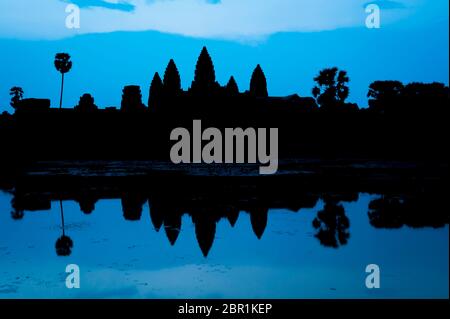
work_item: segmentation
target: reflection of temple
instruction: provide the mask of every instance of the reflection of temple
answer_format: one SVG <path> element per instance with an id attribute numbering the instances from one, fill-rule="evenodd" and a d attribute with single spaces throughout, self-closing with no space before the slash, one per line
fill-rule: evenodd
<path id="1" fill-rule="evenodd" d="M 150 200 L 150 214 L 151 220 L 156 231 L 159 231 L 163 226 L 170 244 L 174 245 L 177 239 L 182 226 L 182 216 L 186 214 L 191 217 L 195 230 L 196 237 L 200 248 L 204 256 L 207 256 L 213 244 L 215 237 L 217 223 L 222 219 L 227 219 L 233 228 L 236 223 L 241 210 L 234 206 L 226 204 L 218 204 L 201 206 L 199 202 L 192 205 L 178 206 L 173 205 L 179 201 L 169 201 L 163 202 L 157 199 L 153 200 L 155 201 Z M 252 228 L 258 239 L 262 238 L 267 222 L 267 217 L 269 208 L 261 209 L 254 208 L 249 211 Z"/>
<path id="2" fill-rule="evenodd" d="M 251 177 L 223 178 L 166 176 L 162 177 L 146 178 L 140 179 L 135 177 L 85 178 L 64 178 L 34 177 L 11 184 L 9 190 L 14 196 L 11 203 L 12 218 L 19 219 L 24 218 L 24 211 L 50 210 L 52 201 L 75 200 L 84 214 L 94 213 L 96 201 L 103 199 L 120 199 L 123 217 L 127 221 L 139 221 L 144 213 L 144 207 L 148 202 L 150 218 L 154 228 L 158 233 L 163 227 L 166 236 L 171 245 L 175 245 L 181 231 L 183 216 L 189 216 L 193 222 L 199 247 L 205 257 L 209 254 L 215 239 L 217 223 L 225 218 L 233 228 L 242 213 L 249 215 L 252 231 L 259 240 L 263 237 L 267 226 L 270 209 L 286 209 L 296 212 L 304 208 L 315 208 L 320 198 L 324 204 L 313 221 L 312 226 L 315 230 L 315 236 L 323 246 L 337 248 L 347 243 L 350 237 L 350 221 L 346 215 L 343 203 L 357 201 L 359 192 L 376 193 L 388 189 L 388 193 L 370 203 L 369 208 L 369 222 L 376 228 L 396 228 L 405 225 L 413 227 L 440 227 L 449 223 L 448 212 L 444 210 L 443 195 L 440 185 L 420 185 L 412 188 L 389 181 L 385 183 L 366 181 L 343 184 L 338 180 L 304 176 L 298 177 L 275 177 L 265 178 Z M 58 254 L 66 255 L 74 244 L 65 238 L 64 232 L 57 245 Z"/>
<path id="3" fill-rule="evenodd" d="M 120 197 L 124 219 L 128 221 L 137 221 L 141 219 L 144 206 L 148 201 L 151 221 L 155 230 L 160 231 L 162 227 L 171 245 L 175 245 L 182 226 L 182 218 L 185 214 L 190 216 L 195 227 L 195 234 L 200 248 L 204 256 L 207 256 L 213 244 L 216 233 L 216 225 L 222 219 L 226 219 L 233 228 L 236 223 L 240 213 L 249 213 L 252 230 L 257 238 L 261 239 L 267 225 L 268 216 L 270 207 L 265 207 L 255 203 L 248 202 L 241 205 L 237 203 L 217 203 L 194 201 L 190 203 L 185 199 L 147 198 L 143 195 L 138 193 L 122 193 Z M 52 197 L 31 195 L 26 195 L 16 192 L 12 201 L 12 206 L 14 210 L 13 218 L 17 218 L 19 212 L 21 219 L 24 215 L 23 211 L 40 210 L 50 210 Z M 84 192 L 65 198 L 67 200 L 75 200 L 83 213 L 90 214 L 95 210 L 95 204 L 102 196 L 91 193 L 88 197 Z M 64 250 L 67 244 L 63 235 L 58 241 L 59 253 L 64 256 Z M 319 198 L 315 196 L 311 196 L 308 207 L 315 205 Z M 293 207 L 300 209 L 300 205 L 286 205 Z M 114 196 L 108 196 L 105 198 L 114 198 Z"/>

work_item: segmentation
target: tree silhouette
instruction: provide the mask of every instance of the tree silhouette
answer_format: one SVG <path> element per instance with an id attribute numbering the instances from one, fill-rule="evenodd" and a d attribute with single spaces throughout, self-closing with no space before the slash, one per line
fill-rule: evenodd
<path id="1" fill-rule="evenodd" d="M 57 71 L 61 73 L 62 77 L 61 89 L 60 104 L 60 110 L 62 107 L 63 94 L 64 84 L 64 75 L 70 71 L 72 67 L 72 61 L 70 61 L 70 55 L 66 53 L 57 53 L 55 57 L 55 59 L 54 64 Z"/>
<path id="2" fill-rule="evenodd" d="M 423 189 L 418 192 L 410 194 L 386 194 L 379 198 L 372 200 L 369 204 L 369 208 L 368 215 L 370 224 L 376 228 L 397 229 L 406 226 L 415 228 L 426 227 L 431 227 L 436 228 L 443 227 L 449 223 L 450 215 L 442 208 L 446 206 L 446 196 L 442 190 L 429 190 Z"/>
<path id="3" fill-rule="evenodd" d="M 178 96 L 181 91 L 181 81 L 179 73 L 175 63 L 173 59 L 171 59 L 168 64 L 164 74 L 163 85 L 163 87 L 164 95 L 168 97 L 173 97 Z"/>
<path id="4" fill-rule="evenodd" d="M 83 112 L 90 112 L 98 110 L 98 108 L 96 104 L 95 106 L 94 99 L 90 94 L 83 94 L 80 98 L 78 105 L 75 108 L 75 110 Z"/>
<path id="5" fill-rule="evenodd" d="M 268 97 L 268 94 L 266 78 L 262 69 L 260 65 L 258 64 L 254 70 L 252 74 L 250 85 L 250 95 L 255 96 L 253 97 L 263 98 Z"/>
<path id="6" fill-rule="evenodd" d="M 11 101 L 10 104 L 14 109 L 17 109 L 18 104 L 20 100 L 22 100 L 24 93 L 23 89 L 20 87 L 12 87 L 10 90 Z"/>
<path id="7" fill-rule="evenodd" d="M 204 95 L 208 95 L 214 92 L 219 86 L 216 80 L 214 66 L 211 58 L 205 46 L 201 52 L 197 61 L 195 72 L 194 80 L 191 86 L 191 91 L 195 94 Z"/>
<path id="8" fill-rule="evenodd" d="M 313 96 L 315 97 L 317 102 L 321 107 L 327 110 L 338 110 L 338 108 L 345 105 L 345 101 L 349 94 L 349 89 L 347 85 L 349 78 L 346 71 L 340 71 L 335 67 L 329 68 L 320 71 L 319 75 L 314 78 L 314 80 L 317 84 L 312 91 Z"/>
<path id="9" fill-rule="evenodd" d="M 376 112 L 398 115 L 440 114 L 448 110 L 449 92 L 449 88 L 442 83 L 419 83 L 415 82 L 404 85 L 398 81 L 375 81 L 370 85 L 368 95 L 369 99 L 369 109 Z"/>
<path id="10" fill-rule="evenodd" d="M 387 111 L 392 111 L 401 104 L 400 100 L 404 87 L 404 85 L 399 81 L 376 81 L 369 85 L 369 91 L 367 95 L 370 98 L 369 103 L 369 109 L 378 112 L 383 113 Z"/>
<path id="11" fill-rule="evenodd" d="M 350 225 L 349 219 L 345 214 L 344 206 L 338 205 L 333 201 L 329 201 L 325 203 L 324 209 L 318 212 L 317 217 L 313 221 L 313 227 L 318 231 L 315 235 L 323 246 L 337 248 L 341 245 L 347 244 L 350 235 L 348 229 Z"/>
<path id="12" fill-rule="evenodd" d="M 141 91 L 139 86 L 134 85 L 124 86 L 122 97 L 121 106 L 121 110 L 129 112 L 140 111 L 144 110 L 145 108 L 144 104 L 142 102 L 142 96 Z"/>
<path id="13" fill-rule="evenodd" d="M 160 77 L 158 72 L 156 72 L 152 80 L 149 91 L 148 108 L 152 110 L 153 110 L 157 109 L 159 105 L 158 105 L 162 95 L 163 87 L 163 83 Z"/>
<path id="14" fill-rule="evenodd" d="M 227 84 L 225 89 L 227 94 L 227 95 L 231 96 L 235 96 L 239 94 L 239 91 L 238 86 L 233 76 L 231 76 Z"/>
<path id="15" fill-rule="evenodd" d="M 450 94 L 449 87 L 444 85 L 443 83 L 422 83 L 412 82 L 405 86 L 402 93 L 402 105 L 405 109 L 401 111 L 417 114 L 431 114 L 439 112 L 448 112 L 448 105 Z"/>
<path id="16" fill-rule="evenodd" d="M 378 100 L 389 100 L 400 96 L 405 86 L 399 81 L 374 81 L 369 87 L 368 97 Z"/>

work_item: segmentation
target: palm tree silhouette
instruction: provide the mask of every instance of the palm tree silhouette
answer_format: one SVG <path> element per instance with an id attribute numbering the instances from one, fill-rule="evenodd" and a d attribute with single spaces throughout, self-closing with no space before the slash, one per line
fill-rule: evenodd
<path id="1" fill-rule="evenodd" d="M 314 79 L 317 85 L 313 88 L 312 93 L 317 102 L 322 108 L 332 110 L 337 108 L 335 107 L 343 106 L 345 102 L 349 95 L 349 89 L 348 84 L 350 80 L 348 76 L 346 71 L 340 70 L 336 67 L 331 68 L 327 68 L 320 71 L 318 77 L 317 75 Z"/>
<path id="2" fill-rule="evenodd" d="M 60 100 L 60 110 L 62 107 L 63 92 L 64 84 L 64 75 L 70 71 L 72 67 L 72 61 L 70 61 L 70 55 L 66 53 L 57 53 L 55 57 L 55 62 L 54 60 L 55 67 L 62 75 L 61 93 Z"/>

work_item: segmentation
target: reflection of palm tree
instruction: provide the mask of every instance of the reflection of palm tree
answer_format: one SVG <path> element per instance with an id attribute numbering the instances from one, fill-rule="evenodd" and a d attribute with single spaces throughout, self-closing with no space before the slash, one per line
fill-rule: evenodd
<path id="1" fill-rule="evenodd" d="M 60 256 L 69 256 L 73 247 L 73 242 L 71 238 L 65 235 L 64 215 L 62 201 L 61 199 L 60 201 L 61 220 L 62 226 L 62 236 L 57 239 L 55 246 L 57 255 Z"/>
<path id="2" fill-rule="evenodd" d="M 60 110 L 62 107 L 63 92 L 64 84 L 64 75 L 70 71 L 72 67 L 72 63 L 70 60 L 70 55 L 66 53 L 58 53 L 57 55 L 56 53 L 54 64 L 56 69 L 61 73 L 62 77 L 61 91 L 60 102 Z"/>
<path id="3" fill-rule="evenodd" d="M 338 205 L 333 202 L 326 202 L 324 209 L 318 212 L 317 217 L 313 221 L 313 227 L 318 231 L 315 235 L 323 246 L 337 248 L 341 245 L 347 244 L 350 235 L 348 229 L 350 225 L 349 219 L 345 214 L 344 206 Z"/>

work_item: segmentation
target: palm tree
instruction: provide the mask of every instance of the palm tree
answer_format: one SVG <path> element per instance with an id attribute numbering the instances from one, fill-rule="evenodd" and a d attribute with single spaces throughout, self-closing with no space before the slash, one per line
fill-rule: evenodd
<path id="1" fill-rule="evenodd" d="M 350 80 L 348 76 L 346 71 L 341 71 L 336 67 L 331 68 L 327 68 L 320 71 L 318 76 L 315 77 L 314 80 L 317 84 L 312 91 L 313 96 L 315 97 L 317 102 L 322 108 L 330 110 L 336 109 L 336 107 L 341 107 L 345 105 L 345 101 L 349 95 L 348 83 Z"/>
<path id="2" fill-rule="evenodd" d="M 54 62 L 56 70 L 60 72 L 62 75 L 61 95 L 60 98 L 60 110 L 62 107 L 63 92 L 64 84 L 64 75 L 70 71 L 72 67 L 72 61 L 70 61 L 70 55 L 66 53 L 59 53 L 55 55 L 55 60 Z"/>

